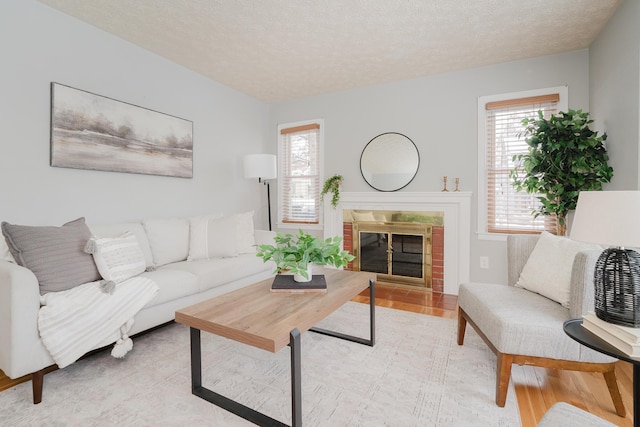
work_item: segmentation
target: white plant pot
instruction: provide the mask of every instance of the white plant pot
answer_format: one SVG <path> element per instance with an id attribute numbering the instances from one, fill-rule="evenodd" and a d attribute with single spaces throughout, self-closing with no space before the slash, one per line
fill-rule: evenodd
<path id="1" fill-rule="evenodd" d="M 301 274 L 294 274 L 294 281 L 299 282 L 310 282 L 312 279 L 312 270 L 313 264 L 308 262 L 307 269 L 308 278 L 306 278 Z"/>

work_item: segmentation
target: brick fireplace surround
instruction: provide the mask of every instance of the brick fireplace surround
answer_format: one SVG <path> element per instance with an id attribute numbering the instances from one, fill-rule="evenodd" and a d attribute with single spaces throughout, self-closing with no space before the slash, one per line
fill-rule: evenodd
<path id="1" fill-rule="evenodd" d="M 471 192 L 422 192 L 418 193 L 404 192 L 343 192 L 340 196 L 340 203 L 334 210 L 327 200 L 324 206 L 324 237 L 339 236 L 345 238 L 345 245 L 348 245 L 351 223 L 348 228 L 344 223 L 342 213 L 343 209 L 361 210 L 388 210 L 444 212 L 444 221 L 443 234 L 434 228 L 433 243 L 434 268 L 433 273 L 433 292 L 457 295 L 459 284 L 469 280 L 470 245 L 470 208 Z M 440 268 L 436 268 L 435 258 L 439 254 L 442 261 Z"/>

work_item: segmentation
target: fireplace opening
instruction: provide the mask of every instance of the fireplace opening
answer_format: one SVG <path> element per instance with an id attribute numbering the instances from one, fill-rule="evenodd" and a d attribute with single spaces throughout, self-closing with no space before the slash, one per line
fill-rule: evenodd
<path id="1" fill-rule="evenodd" d="M 443 249 L 444 244 L 443 233 L 443 212 L 374 211 L 344 210 L 344 247 L 356 257 L 349 267 L 355 271 L 367 271 L 377 273 L 377 280 L 381 282 L 418 286 L 441 292 L 444 281 L 443 272 Z"/>

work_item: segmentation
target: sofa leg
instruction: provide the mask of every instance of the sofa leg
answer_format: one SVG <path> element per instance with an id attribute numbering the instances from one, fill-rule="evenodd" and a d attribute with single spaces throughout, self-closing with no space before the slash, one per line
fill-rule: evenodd
<path id="1" fill-rule="evenodd" d="M 45 369 L 43 369 L 32 373 L 32 382 L 33 398 L 34 404 L 39 404 L 42 400 L 43 382 L 45 371 Z"/>
<path id="2" fill-rule="evenodd" d="M 603 372 L 604 377 L 614 405 L 616 412 L 620 417 L 626 417 L 626 411 L 622 399 L 616 377 L 615 370 L 615 365 L 612 364 L 612 369 L 608 371 Z"/>
<path id="3" fill-rule="evenodd" d="M 498 352 L 497 355 L 496 389 L 496 403 L 500 408 L 505 406 L 509 383 L 510 382 L 511 368 L 513 360 L 513 356 L 509 354 L 505 354 Z"/>
<path id="4" fill-rule="evenodd" d="M 457 344 L 459 345 L 463 345 L 467 322 L 466 319 L 463 314 L 463 312 L 459 307 L 458 312 L 458 323 L 457 340 Z"/>

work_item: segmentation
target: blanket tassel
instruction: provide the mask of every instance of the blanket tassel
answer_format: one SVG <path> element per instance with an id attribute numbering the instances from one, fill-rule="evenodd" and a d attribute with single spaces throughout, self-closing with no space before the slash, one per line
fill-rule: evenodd
<path id="1" fill-rule="evenodd" d="M 110 281 L 103 280 L 100 284 L 100 288 L 103 293 L 112 295 L 114 292 L 116 285 L 114 281 Z"/>
<path id="2" fill-rule="evenodd" d="M 133 342 L 127 334 L 133 324 L 133 319 L 131 319 L 120 328 L 121 338 L 117 340 L 111 352 L 111 355 L 116 358 L 123 358 L 133 347 Z"/>

